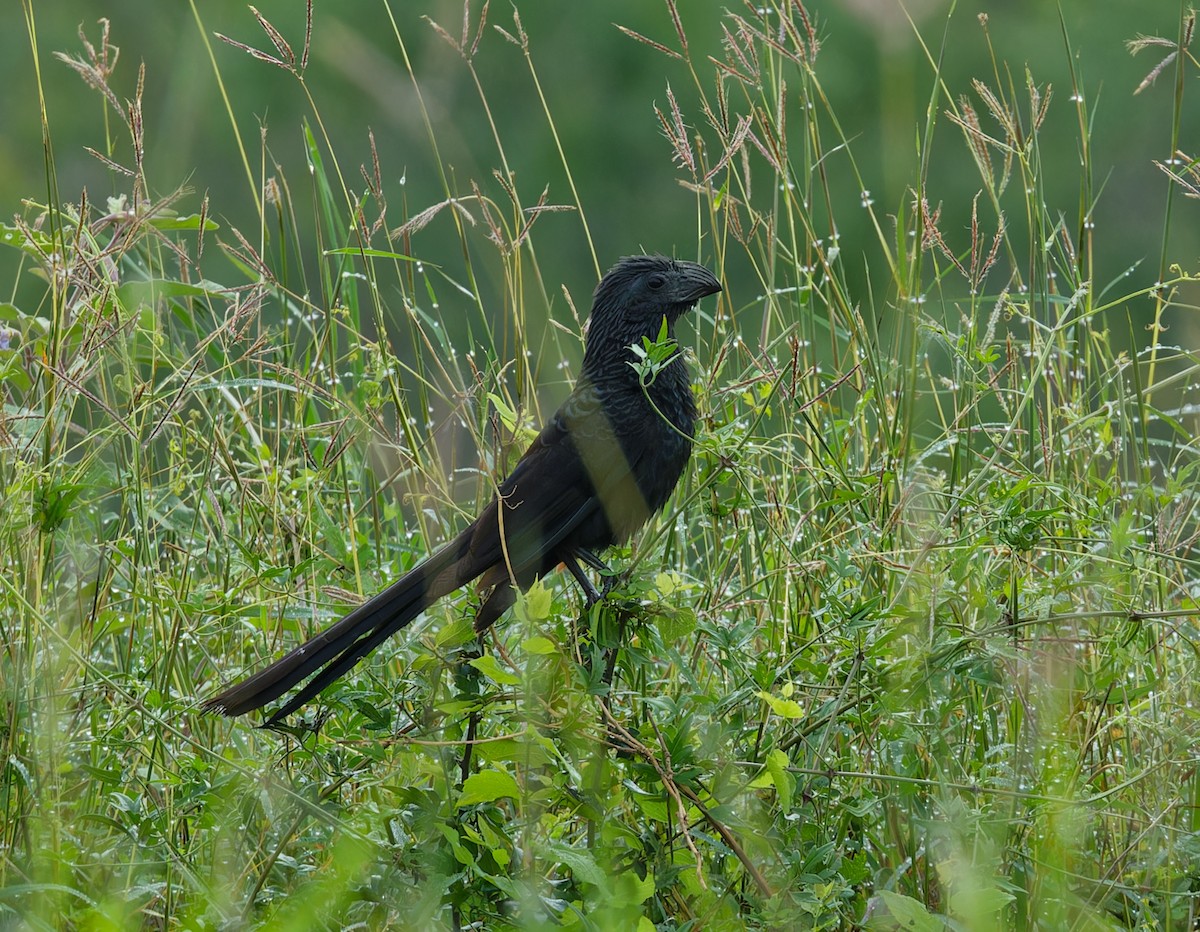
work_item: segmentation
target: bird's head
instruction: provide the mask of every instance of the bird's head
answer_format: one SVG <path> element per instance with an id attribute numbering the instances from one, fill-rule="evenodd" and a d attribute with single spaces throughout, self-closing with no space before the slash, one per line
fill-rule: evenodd
<path id="1" fill-rule="evenodd" d="M 674 322 L 704 297 L 722 291 L 722 286 L 708 269 L 696 263 L 659 256 L 632 256 L 622 258 L 603 276 L 594 293 L 592 309 L 588 324 L 584 368 L 594 372 L 604 370 L 610 360 L 623 358 L 629 347 L 647 337 L 654 339 L 658 336 L 664 319 L 672 336 Z"/>
<path id="2" fill-rule="evenodd" d="M 704 297 L 722 291 L 722 286 L 708 269 L 696 263 L 659 256 L 629 256 L 621 259 L 603 276 L 593 295 L 592 329 L 600 322 L 621 321 L 616 328 L 623 331 L 627 326 L 652 328 L 651 335 L 656 332 L 665 316 L 670 325 Z"/>

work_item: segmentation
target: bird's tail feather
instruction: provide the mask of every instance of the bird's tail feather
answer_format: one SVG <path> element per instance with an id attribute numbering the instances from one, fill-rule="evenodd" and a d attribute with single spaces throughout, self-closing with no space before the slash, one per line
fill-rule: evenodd
<path id="1" fill-rule="evenodd" d="M 267 725 L 275 724 L 317 694 L 390 636 L 407 625 L 432 603 L 465 583 L 460 566 L 468 537 L 464 533 L 431 555 L 395 582 L 334 624 L 261 671 L 206 701 L 203 709 L 231 716 L 241 715 L 267 704 L 294 687 L 315 671 L 320 671 L 304 688 L 268 720 Z"/>

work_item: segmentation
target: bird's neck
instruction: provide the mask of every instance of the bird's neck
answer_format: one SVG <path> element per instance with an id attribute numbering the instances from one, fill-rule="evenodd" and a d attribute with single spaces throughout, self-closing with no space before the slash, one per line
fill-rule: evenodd
<path id="1" fill-rule="evenodd" d="M 674 321 L 664 317 L 645 329 L 629 328 L 623 333 L 596 326 L 594 322 L 589 331 L 580 375 L 594 382 L 609 381 L 615 378 L 637 381 L 637 374 L 631 364 L 639 361 L 639 355 L 632 350 L 632 346 L 644 347 L 644 340 L 655 342 L 675 343 Z M 663 368 L 683 367 L 682 359 L 675 358 Z M 662 322 L 666 319 L 666 334 L 662 334 Z"/>

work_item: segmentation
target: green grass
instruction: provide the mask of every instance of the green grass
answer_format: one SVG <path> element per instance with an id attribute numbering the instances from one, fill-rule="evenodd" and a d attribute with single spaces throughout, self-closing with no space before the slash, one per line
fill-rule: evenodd
<path id="1" fill-rule="evenodd" d="M 541 208 L 562 207 L 596 273 L 617 257 L 592 244 L 583 202 L 542 203 L 542 180 L 522 177 L 496 130 L 496 175 L 466 179 L 446 168 L 441 192 L 418 204 L 392 182 L 400 166 L 344 166 L 315 109 L 306 128 L 310 173 L 292 177 L 242 139 L 262 226 L 231 230 L 216 199 L 150 185 L 140 101 L 103 97 L 114 138 L 98 144 L 130 195 L 102 206 L 58 189 L 50 140 L 46 186 L 0 234 L 22 267 L 0 315 L 0 711 L 0 923 L 6 928 L 475 928 L 575 926 L 593 928 L 1188 929 L 1198 921 L 1199 552 L 1198 355 L 1163 329 L 1186 305 L 1195 264 L 1170 247 L 1194 164 L 1169 165 L 1156 284 L 1139 288 L 1128 270 L 1093 267 L 1094 211 L 1108 167 L 1089 136 L 1095 105 L 1086 81 L 1052 92 L 1021 68 L 995 60 L 974 88 L 943 85 L 937 36 L 926 36 L 928 107 L 915 132 L 919 165 L 903 204 L 873 205 L 847 130 L 827 105 L 816 33 L 799 3 L 725 16 L 726 47 L 693 48 L 684 33 L 656 42 L 678 96 L 651 87 L 667 141 L 658 170 L 686 185 L 695 257 L 719 272 L 727 291 L 695 314 L 692 347 L 704 420 L 693 466 L 665 513 L 612 562 L 622 573 L 618 595 L 589 616 L 566 579 L 535 587 L 475 657 L 470 593 L 448 600 L 329 691 L 283 736 L 199 713 L 200 700 L 337 617 L 466 523 L 566 389 L 578 360 L 590 285 L 538 264 L 539 236 L 563 235 Z M 976 164 L 979 190 L 967 230 L 941 223 L 938 164 Z M 1194 64 L 1186 48 L 1162 69 L 1178 101 L 1163 144 L 1179 149 L 1184 86 Z M 529 70 L 528 98 L 554 127 L 527 36 L 512 21 L 501 24 Z M 261 50 L 303 82 L 303 49 L 278 36 Z M 457 231 L 458 255 L 425 255 L 421 231 L 431 223 Z M 839 218 L 865 210 L 876 237 L 852 244 L 839 238 Z M 1073 151 L 1043 149 L 1046 121 L 1068 121 L 1078 133 Z M 596 657 L 622 643 L 607 718 Z M 1078 203 L 1048 203 L 1047 172 L 1077 176 Z M 102 47 L 77 53 L 79 69 L 102 92 L 108 85 Z M 470 71 L 474 37 L 503 42 L 486 24 L 470 23 L 461 66 Z"/>

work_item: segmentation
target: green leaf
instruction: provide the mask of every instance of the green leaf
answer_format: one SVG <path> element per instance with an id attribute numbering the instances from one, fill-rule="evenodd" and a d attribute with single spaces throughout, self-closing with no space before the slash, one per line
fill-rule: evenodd
<path id="1" fill-rule="evenodd" d="M 456 860 L 467 867 L 474 865 L 475 859 L 469 849 L 462 845 L 458 832 L 449 824 L 443 822 L 436 825 L 436 830 L 440 832 L 450 845 Z"/>
<path id="2" fill-rule="evenodd" d="M 153 217 L 149 220 L 150 225 L 159 230 L 167 231 L 188 230 L 198 230 L 200 226 L 200 214 L 195 214 L 183 216 L 160 215 Z M 220 229 L 219 225 L 209 217 L 204 217 L 204 231 L 214 231 Z"/>
<path id="3" fill-rule="evenodd" d="M 660 799 L 649 799 L 644 797 L 634 796 L 634 802 L 647 818 L 663 823 L 669 822 L 671 818 L 666 800 Z"/>
<path id="4" fill-rule="evenodd" d="M 664 642 L 670 643 L 688 636 L 695 630 L 697 622 L 695 613 L 689 608 L 679 608 L 661 612 L 655 616 L 655 623 Z"/>
<path id="5" fill-rule="evenodd" d="M 922 903 L 910 897 L 883 889 L 879 895 L 887 910 L 886 918 L 892 921 L 881 923 L 874 920 L 868 924 L 870 928 L 898 928 L 912 932 L 944 932 L 945 924 L 930 913 Z"/>
<path id="6" fill-rule="evenodd" d="M 560 844 L 552 844 L 549 853 L 562 864 L 569 868 L 576 879 L 583 882 L 592 884 L 603 889 L 608 889 L 608 876 L 596 863 L 591 854 L 585 849 L 574 848 Z"/>
<path id="7" fill-rule="evenodd" d="M 655 892 L 655 878 L 653 874 L 648 872 L 645 879 L 640 879 L 634 871 L 626 870 L 617 875 L 614 886 L 614 901 L 622 905 L 637 905 L 645 902 Z M 654 928 L 652 923 L 649 928 Z"/>
<path id="8" fill-rule="evenodd" d="M 460 646 L 476 639 L 473 618 L 460 618 L 439 629 L 435 637 L 435 643 L 437 647 L 442 649 Z"/>
<path id="9" fill-rule="evenodd" d="M 641 345 L 632 344 L 629 348 L 638 359 L 627 363 L 638 373 L 640 383 L 644 388 L 654 383 L 659 373 L 674 360 L 678 352 L 678 345 L 670 336 L 666 318 L 664 315 L 657 338 L 654 342 L 643 336 Z"/>
<path id="10" fill-rule="evenodd" d="M 337 255 L 362 256 L 374 258 L 382 258 L 413 262 L 419 261 L 415 258 L 407 255 L 385 250 L 347 247 L 324 250 L 324 255 L 328 256 Z"/>
<path id="11" fill-rule="evenodd" d="M 791 811 L 794 788 L 794 779 L 788 769 L 790 761 L 786 753 L 779 749 L 773 749 L 767 756 L 765 763 L 766 769 L 770 774 L 778 795 L 780 807 L 785 814 Z"/>
<path id="12" fill-rule="evenodd" d="M 27 392 L 32 386 L 32 381 L 23 366 L 21 355 L 14 349 L 0 349 L 0 384 L 4 384 L 21 392 Z"/>
<path id="13" fill-rule="evenodd" d="M 800 705 L 792 700 L 776 697 L 765 691 L 759 691 L 755 694 L 767 703 L 774 713 L 784 718 L 795 720 L 803 718 L 805 713 Z"/>
<path id="14" fill-rule="evenodd" d="M 460 808 L 484 802 L 489 802 L 508 797 L 520 798 L 521 790 L 514 777 L 509 773 L 498 770 L 483 770 L 469 776 L 464 782 L 463 789 L 457 804 Z"/>
<path id="15" fill-rule="evenodd" d="M 718 190 L 713 200 L 713 206 L 714 210 L 719 210 L 725 198 L 728 194 L 729 180 L 727 176 L 725 180 Z"/>
<path id="16" fill-rule="evenodd" d="M 527 639 L 521 645 L 522 649 L 527 653 L 538 655 L 552 655 L 558 653 L 558 647 L 554 642 L 543 636 L 538 635 Z"/>
<path id="17" fill-rule="evenodd" d="M 514 613 L 519 620 L 529 623 L 539 623 L 548 619 L 552 602 L 552 596 L 550 591 L 539 578 L 529 588 L 526 592 L 518 594 L 514 609 Z"/>
<path id="18" fill-rule="evenodd" d="M 47 482 L 38 491 L 35 498 L 35 511 L 40 529 L 47 534 L 58 529 L 66 519 L 76 498 L 83 492 L 84 488 L 80 483 L 64 482 Z"/>
<path id="19" fill-rule="evenodd" d="M 951 893 L 948 903 L 950 911 L 953 915 L 983 918 L 992 916 L 1009 905 L 1016 898 L 1013 894 L 994 887 L 974 887 L 969 890 Z"/>
<path id="20" fill-rule="evenodd" d="M 554 756 L 554 749 L 552 743 L 550 748 L 544 747 L 538 735 L 525 735 L 519 739 L 505 738 L 486 742 L 478 746 L 477 752 L 482 761 L 493 763 L 503 761 L 515 762 L 525 767 L 540 767 L 547 766 Z"/>
<path id="21" fill-rule="evenodd" d="M 135 310 L 146 304 L 152 305 L 158 300 L 171 297 L 203 297 L 224 298 L 228 294 L 217 286 L 205 287 L 201 285 L 162 279 L 128 282 L 115 289 L 121 306 L 127 310 Z"/>
<path id="22" fill-rule="evenodd" d="M 681 576 L 676 572 L 671 572 L 661 571 L 656 574 L 654 582 L 654 587 L 662 597 L 667 598 L 684 587 L 684 583 Z"/>
<path id="23" fill-rule="evenodd" d="M 504 426 L 510 431 L 515 431 L 517 424 L 517 417 L 516 413 L 511 406 L 506 403 L 498 394 L 489 392 L 487 396 L 489 400 L 497 412 Z"/>
<path id="24" fill-rule="evenodd" d="M 21 229 L 5 224 L 0 224 L 0 244 L 8 245 L 20 249 L 30 256 L 38 260 L 44 260 L 53 250 L 53 240 L 49 236 L 38 231 Z"/>
<path id="25" fill-rule="evenodd" d="M 515 685 L 521 683 L 521 678 L 517 675 L 502 668 L 494 655 L 488 654 L 469 661 L 470 665 L 494 681 L 502 685 Z"/>

